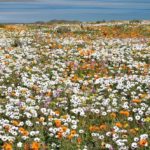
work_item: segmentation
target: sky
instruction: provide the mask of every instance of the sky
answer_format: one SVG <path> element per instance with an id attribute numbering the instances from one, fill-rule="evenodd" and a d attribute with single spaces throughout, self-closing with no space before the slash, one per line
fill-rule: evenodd
<path id="1" fill-rule="evenodd" d="M 47 21 L 55 19 L 60 20 L 62 19 L 67 20 L 94 21 L 107 20 L 130 20 L 135 19 L 146 20 L 150 20 L 150 0 L 0 0 L 0 23 L 27 23 L 39 21 Z"/>

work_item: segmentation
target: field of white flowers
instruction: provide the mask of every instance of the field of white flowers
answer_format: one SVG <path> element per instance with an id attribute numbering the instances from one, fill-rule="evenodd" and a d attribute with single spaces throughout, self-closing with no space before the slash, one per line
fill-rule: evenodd
<path id="1" fill-rule="evenodd" d="M 150 150 L 150 25 L 132 25 L 106 25 L 100 26 L 92 24 L 87 26 L 73 25 L 75 26 L 49 25 L 10 25 L 0 26 L 0 150 Z"/>

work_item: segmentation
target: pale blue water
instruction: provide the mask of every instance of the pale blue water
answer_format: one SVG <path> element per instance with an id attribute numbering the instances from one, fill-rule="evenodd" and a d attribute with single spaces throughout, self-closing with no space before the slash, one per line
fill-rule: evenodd
<path id="1" fill-rule="evenodd" d="M 46 21 L 54 19 L 76 20 L 86 21 L 107 20 L 122 20 L 141 19 L 145 19 L 150 20 L 150 0 L 38 0 L 22 2 L 7 2 L 4 0 L 0 0 L 0 23 L 15 23 L 13 22 L 19 23 L 23 22 L 25 23 L 29 22 L 42 21 Z"/>

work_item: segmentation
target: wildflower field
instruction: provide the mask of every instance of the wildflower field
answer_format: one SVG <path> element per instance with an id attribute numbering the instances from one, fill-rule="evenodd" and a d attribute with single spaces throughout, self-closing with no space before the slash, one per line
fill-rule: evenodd
<path id="1" fill-rule="evenodd" d="M 68 25 L 58 24 L 51 24 L 5 25 L 0 25 L 0 150 L 150 150 L 150 24 L 144 24 L 135 23 L 131 24 L 123 24 L 117 25 L 111 24 L 107 25 L 93 24 L 72 24 Z"/>

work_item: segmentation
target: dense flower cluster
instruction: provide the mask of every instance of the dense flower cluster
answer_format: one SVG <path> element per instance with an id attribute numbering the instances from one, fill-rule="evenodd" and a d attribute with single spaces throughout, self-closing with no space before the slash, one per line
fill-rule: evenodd
<path id="1" fill-rule="evenodd" d="M 80 31 L 76 31 L 59 32 L 53 30 L 54 26 L 39 26 L 29 25 L 24 27 L 18 25 L 17 28 L 9 26 L 0 30 L 0 145 L 0 149 L 7 150 L 67 150 L 99 150 L 103 149 L 114 150 L 122 150 L 149 149 L 150 141 L 150 61 L 150 46 L 148 37 L 117 38 L 105 37 L 100 34 L 102 29 L 98 29 L 98 25 L 94 31 L 94 25 L 90 25 L 92 30 L 83 27 Z"/>

